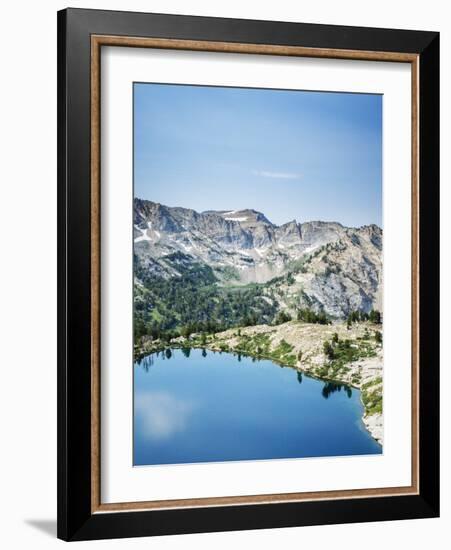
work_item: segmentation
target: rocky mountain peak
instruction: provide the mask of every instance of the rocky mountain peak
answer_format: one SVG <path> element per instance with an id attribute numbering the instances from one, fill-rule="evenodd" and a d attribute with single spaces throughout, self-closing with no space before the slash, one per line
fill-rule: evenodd
<path id="1" fill-rule="evenodd" d="M 261 224 L 268 225 L 272 226 L 273 224 L 268 220 L 264 214 L 260 212 L 253 209 L 245 209 L 243 210 L 221 211 L 217 211 L 216 214 L 220 215 L 224 219 L 228 221 L 232 221 L 237 222 L 243 225 L 252 225 Z"/>

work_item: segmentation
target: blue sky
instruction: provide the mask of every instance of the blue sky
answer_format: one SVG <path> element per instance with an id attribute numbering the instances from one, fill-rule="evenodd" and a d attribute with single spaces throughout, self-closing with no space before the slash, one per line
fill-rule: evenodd
<path id="1" fill-rule="evenodd" d="M 134 196 L 172 206 L 182 206 L 198 210 L 230 210 L 250 208 L 263 212 L 273 223 L 281 224 L 295 219 L 299 222 L 315 220 L 338 221 L 351 227 L 372 223 L 382 226 L 382 96 L 374 95 L 232 88 L 134 83 Z"/>

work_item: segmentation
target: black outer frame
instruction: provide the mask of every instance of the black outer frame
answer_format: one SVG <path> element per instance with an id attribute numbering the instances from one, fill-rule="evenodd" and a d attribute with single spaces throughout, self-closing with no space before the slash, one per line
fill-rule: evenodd
<path id="1" fill-rule="evenodd" d="M 439 516 L 439 33 L 429 32 L 337 26 L 77 9 L 58 11 L 58 537 L 64 540 L 80 540 L 280 527 L 434 517 Z M 419 120 L 420 165 L 419 182 L 419 223 L 420 275 L 419 280 L 420 336 L 419 495 L 269 504 L 238 505 L 200 508 L 104 513 L 91 514 L 91 426 L 90 237 L 90 38 L 92 34 L 216 41 L 388 52 L 412 53 L 420 55 Z"/>

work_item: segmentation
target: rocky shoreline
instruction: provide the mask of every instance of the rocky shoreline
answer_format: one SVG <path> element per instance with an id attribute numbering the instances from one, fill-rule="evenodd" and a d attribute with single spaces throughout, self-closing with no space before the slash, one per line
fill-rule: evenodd
<path id="1" fill-rule="evenodd" d="M 144 340 L 134 349 L 136 358 L 171 347 L 176 348 L 188 347 L 209 349 L 213 351 L 237 353 L 263 359 L 268 359 L 325 381 L 347 384 L 360 390 L 364 409 L 363 424 L 376 441 L 383 445 L 382 379 L 383 375 L 382 344 L 380 340 L 381 326 L 366 322 L 356 323 L 349 327 L 342 323 L 327 325 L 291 321 L 277 326 L 261 325 L 231 329 L 211 335 L 195 334 L 187 338 L 180 337 L 173 339 L 168 343 L 158 341 Z"/>

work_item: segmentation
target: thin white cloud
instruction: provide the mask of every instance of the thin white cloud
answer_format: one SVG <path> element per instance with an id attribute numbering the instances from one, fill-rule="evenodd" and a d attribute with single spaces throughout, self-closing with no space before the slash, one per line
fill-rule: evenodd
<path id="1" fill-rule="evenodd" d="M 254 175 L 267 178 L 278 179 L 297 180 L 301 178 L 301 174 L 297 173 L 287 172 L 277 172 L 262 170 L 253 170 L 252 172 Z"/>

